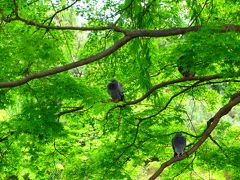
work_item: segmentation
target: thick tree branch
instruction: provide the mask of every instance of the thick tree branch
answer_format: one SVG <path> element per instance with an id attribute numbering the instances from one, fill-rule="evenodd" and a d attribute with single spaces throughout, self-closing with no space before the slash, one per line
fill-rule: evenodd
<path id="1" fill-rule="evenodd" d="M 182 35 L 190 32 L 194 32 L 199 30 L 203 27 L 201 26 L 196 26 L 180 28 L 176 28 L 160 30 L 143 30 L 145 29 L 137 30 L 123 29 L 123 28 L 115 26 L 114 24 L 106 25 L 108 26 L 91 27 L 87 27 L 67 26 L 54 26 L 46 25 L 29 20 L 23 18 L 19 16 L 18 11 L 18 6 L 15 6 L 15 18 L 7 18 L 3 19 L 5 22 L 18 21 L 24 22 L 25 24 L 36 27 L 51 30 L 67 30 L 88 31 L 95 31 L 112 30 L 116 32 L 120 32 L 125 34 L 126 35 L 134 37 L 162 37 L 178 35 Z M 219 26 L 215 26 L 211 27 L 211 29 L 217 32 L 224 32 L 233 31 L 240 32 L 240 25 L 228 24 L 226 25 Z"/>
<path id="2" fill-rule="evenodd" d="M 148 179 L 152 180 L 155 179 L 162 173 L 165 168 L 178 161 L 182 160 L 186 158 L 192 154 L 197 151 L 197 150 L 206 140 L 210 135 L 217 125 L 222 117 L 228 113 L 233 107 L 240 103 L 240 93 L 236 93 L 226 105 L 225 105 L 210 119 L 212 119 L 210 125 L 209 123 L 209 127 L 205 130 L 200 139 L 189 151 L 183 154 L 180 158 L 176 157 L 173 158 L 163 163 L 159 169 Z"/>
<path id="3" fill-rule="evenodd" d="M 198 31 L 203 27 L 201 26 L 193 26 L 191 27 L 180 28 L 176 28 L 161 30 L 126 30 L 126 34 L 133 37 L 164 37 L 178 35 L 182 35 L 190 32 L 194 32 Z M 211 27 L 212 30 L 216 32 L 222 32 L 235 31 L 240 32 L 240 25 L 236 25 L 230 24 L 229 25 L 217 26 Z"/>
<path id="4" fill-rule="evenodd" d="M 20 21 L 25 23 L 28 25 L 34 26 L 40 28 L 50 29 L 67 30 L 91 31 L 98 30 L 112 30 L 116 32 L 120 32 L 126 35 L 118 41 L 111 47 L 99 53 L 82 59 L 76 62 L 72 63 L 45 71 L 30 75 L 22 79 L 16 81 L 8 82 L 0 82 L 0 88 L 6 88 L 18 86 L 22 85 L 32 80 L 44 77 L 55 74 L 88 64 L 103 58 L 111 54 L 123 46 L 128 42 L 134 38 L 139 37 L 162 37 L 178 35 L 186 34 L 186 33 L 198 31 L 203 27 L 197 26 L 181 28 L 176 28 L 160 30 L 129 30 L 123 29 L 112 24 L 107 26 L 99 27 L 80 27 L 64 26 L 66 27 L 58 26 L 49 26 L 42 24 L 40 24 L 30 20 L 27 20 L 19 16 L 18 7 L 15 0 L 13 0 L 15 8 L 14 12 L 16 17 L 14 18 L 6 18 L 3 20 L 7 22 L 16 21 Z M 222 32 L 235 31 L 240 32 L 240 25 L 235 25 L 232 24 L 228 25 L 216 26 L 210 28 L 217 32 Z"/>
<path id="5" fill-rule="evenodd" d="M 16 21 L 21 21 L 27 24 L 28 25 L 34 26 L 40 28 L 50 29 L 63 30 L 79 30 L 84 31 L 105 30 L 113 30 L 117 32 L 121 32 L 130 35 L 128 36 L 139 37 L 144 37 L 142 36 L 151 37 L 161 37 L 177 35 L 181 35 L 190 32 L 198 31 L 203 27 L 199 26 L 195 26 L 183 28 L 175 28 L 163 30 L 126 30 L 119 27 L 117 27 L 113 24 L 107 26 L 99 27 L 80 27 L 64 26 L 66 27 L 58 26 L 47 26 L 43 24 L 37 23 L 33 21 L 25 19 L 19 16 L 18 7 L 16 0 L 13 0 L 14 6 L 14 12 L 16 17 L 14 18 L 8 18 L 3 20 L 7 22 Z M 240 32 L 240 25 L 236 25 L 230 24 L 229 25 L 215 26 L 211 28 L 215 30 L 222 32 L 232 31 L 236 31 Z"/>
<path id="6" fill-rule="evenodd" d="M 82 31 L 97 31 L 112 30 L 116 32 L 120 32 L 126 34 L 127 30 L 125 30 L 112 24 L 105 26 L 91 27 L 87 27 L 69 26 L 55 26 L 47 25 L 39 23 L 19 17 L 19 15 L 18 15 L 14 18 L 8 18 L 2 19 L 6 22 L 16 21 L 20 21 L 26 24 L 32 26 L 36 26 L 34 27 L 50 30 L 65 30 Z"/>
<path id="7" fill-rule="evenodd" d="M 107 56 L 114 52 L 118 49 L 120 48 L 133 38 L 127 36 L 125 36 L 118 41 L 112 46 L 106 50 L 99 53 L 95 55 L 84 58 L 82 60 L 68 64 L 64 66 L 62 66 L 46 71 L 30 75 L 22 79 L 16 81 L 8 82 L 0 82 L 0 88 L 6 88 L 18 86 L 22 85 L 34 79 L 36 79 L 59 73 L 64 71 L 68 70 L 91 63 L 97 60 Z"/>
<path id="8" fill-rule="evenodd" d="M 55 74 L 75 68 L 81 66 L 91 63 L 107 56 L 111 54 L 123 46 L 128 42 L 134 38 L 139 37 L 163 37 L 184 34 L 188 32 L 196 31 L 200 29 L 200 27 L 198 26 L 186 28 L 179 28 L 163 30 L 124 30 L 120 30 L 113 25 L 110 26 L 93 28 L 85 28 L 81 29 L 89 30 L 101 30 L 112 29 L 119 32 L 125 32 L 127 35 L 122 38 L 118 41 L 111 47 L 106 50 L 99 53 L 82 59 L 82 60 L 52 69 L 34 74 L 27 76 L 24 78 L 16 81 L 8 82 L 0 82 L 0 88 L 6 88 L 18 86 L 22 85 L 34 79 L 36 79 L 44 77 Z M 39 25 L 31 21 L 25 20 L 19 17 L 16 17 L 17 19 L 22 21 L 30 25 L 36 26 L 41 28 L 58 29 L 55 25 L 53 28 L 45 25 Z M 240 31 L 240 26 L 236 25 L 227 25 L 222 27 L 222 31 Z M 76 28 L 76 30 L 80 30 L 80 29 L 75 27 L 71 27 L 72 29 Z M 63 30 L 68 27 L 60 27 Z M 131 102 L 133 104 L 138 102 Z M 148 95 L 146 97 L 142 97 L 145 99 Z"/>

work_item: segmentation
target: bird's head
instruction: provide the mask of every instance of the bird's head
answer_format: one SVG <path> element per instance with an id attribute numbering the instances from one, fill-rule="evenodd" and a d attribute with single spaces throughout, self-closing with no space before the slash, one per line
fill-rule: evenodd
<path id="1" fill-rule="evenodd" d="M 111 82 L 112 83 L 117 84 L 117 80 L 116 79 L 112 79 Z"/>
<path id="2" fill-rule="evenodd" d="M 112 79 L 110 83 L 108 85 L 108 89 L 110 90 L 114 90 L 118 88 L 118 81 L 114 79 Z"/>
<path id="3" fill-rule="evenodd" d="M 176 137 L 182 137 L 182 133 L 176 133 Z"/>
<path id="4" fill-rule="evenodd" d="M 183 55 L 178 59 L 182 60 L 186 57 Z"/>
<path id="5" fill-rule="evenodd" d="M 180 64 L 178 67 L 178 71 L 181 72 L 183 71 L 183 68 Z"/>

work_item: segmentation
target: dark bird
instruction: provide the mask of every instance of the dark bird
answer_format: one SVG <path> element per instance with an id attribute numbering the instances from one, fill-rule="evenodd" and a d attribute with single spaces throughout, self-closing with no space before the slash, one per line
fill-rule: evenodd
<path id="1" fill-rule="evenodd" d="M 195 76 L 195 73 L 191 72 L 189 67 L 184 67 L 180 65 L 178 65 L 178 70 L 183 76 L 183 77 L 187 78 L 191 78 Z M 180 60 L 182 62 L 184 58 L 184 56 L 182 56 L 179 58 L 179 62 Z"/>
<path id="2" fill-rule="evenodd" d="M 107 89 L 108 92 L 112 98 L 112 101 L 115 102 L 124 101 L 124 96 L 122 86 L 117 80 L 114 79 L 108 84 Z"/>
<path id="3" fill-rule="evenodd" d="M 190 78 L 194 77 L 194 73 L 191 73 L 189 69 L 189 68 L 184 69 L 182 66 L 178 66 L 178 71 L 186 78 Z"/>
<path id="4" fill-rule="evenodd" d="M 181 156 L 184 152 L 184 149 L 186 145 L 186 138 L 184 136 L 183 137 L 181 133 L 176 133 L 175 137 L 172 139 L 172 145 L 174 152 L 174 157 L 180 157 L 180 154 Z"/>

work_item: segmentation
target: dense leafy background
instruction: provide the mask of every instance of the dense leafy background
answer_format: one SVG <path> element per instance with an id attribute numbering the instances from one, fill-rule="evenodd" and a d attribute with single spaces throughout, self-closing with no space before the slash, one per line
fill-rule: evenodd
<path id="1" fill-rule="evenodd" d="M 164 29 L 197 25 L 203 26 L 202 30 L 184 35 L 156 38 L 136 38 L 114 53 L 96 62 L 61 73 L 32 81 L 19 87 L 0 89 L 0 100 L 0 179 L 145 179 L 151 176 L 161 164 L 173 156 L 171 140 L 175 132 L 182 131 L 198 136 L 206 128 L 206 123 L 229 98 L 232 94 L 239 90 L 239 82 L 240 70 L 240 35 L 236 32 L 215 32 L 221 24 L 239 24 L 240 2 L 236 0 L 178 0 L 172 1 L 162 0 L 142 1 L 138 0 L 110 1 L 81 0 L 69 8 L 57 14 L 53 20 L 49 19 L 57 11 L 74 2 L 66 0 L 45 1 L 35 0 L 17 0 L 19 15 L 28 20 L 47 25 L 95 27 L 116 23 L 117 26 L 128 29 Z M 1 24 L 0 31 L 0 82 L 17 80 L 29 75 L 73 62 L 104 50 L 114 44 L 123 35 L 110 30 L 102 31 L 67 31 L 42 29 L 17 21 L 5 22 L 6 19 L 14 17 L 14 2 L 1 0 L 0 5 Z M 213 139 L 217 141 L 221 149 L 209 139 L 190 157 L 167 168 L 161 176 L 165 179 L 240 179 L 240 173 L 240 115 L 238 106 L 222 119 L 212 135 Z M 223 78 L 203 84 L 174 98 L 166 109 L 152 118 L 147 118 L 162 109 L 172 96 L 193 83 L 185 82 L 161 88 L 152 93 L 148 98 L 135 105 L 113 108 L 117 105 L 111 102 L 105 86 L 113 77 L 119 80 L 124 86 L 126 101 L 135 100 L 147 92 L 152 86 L 165 81 L 181 78 L 181 74 L 176 70 L 179 64 L 187 66 L 199 76 L 222 74 Z M 81 110 L 59 116 L 59 113 L 81 106 Z M 193 136 L 185 135 L 189 144 L 198 141 Z M 183 61 L 178 59 L 184 55 Z"/>

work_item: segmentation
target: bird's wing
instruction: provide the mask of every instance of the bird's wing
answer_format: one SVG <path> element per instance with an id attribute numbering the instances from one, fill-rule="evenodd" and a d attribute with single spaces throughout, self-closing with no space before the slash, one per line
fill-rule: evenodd
<path id="1" fill-rule="evenodd" d="M 175 136 L 172 140 L 172 146 L 174 153 L 174 157 L 178 155 L 177 154 L 175 150 L 174 144 Z"/>

